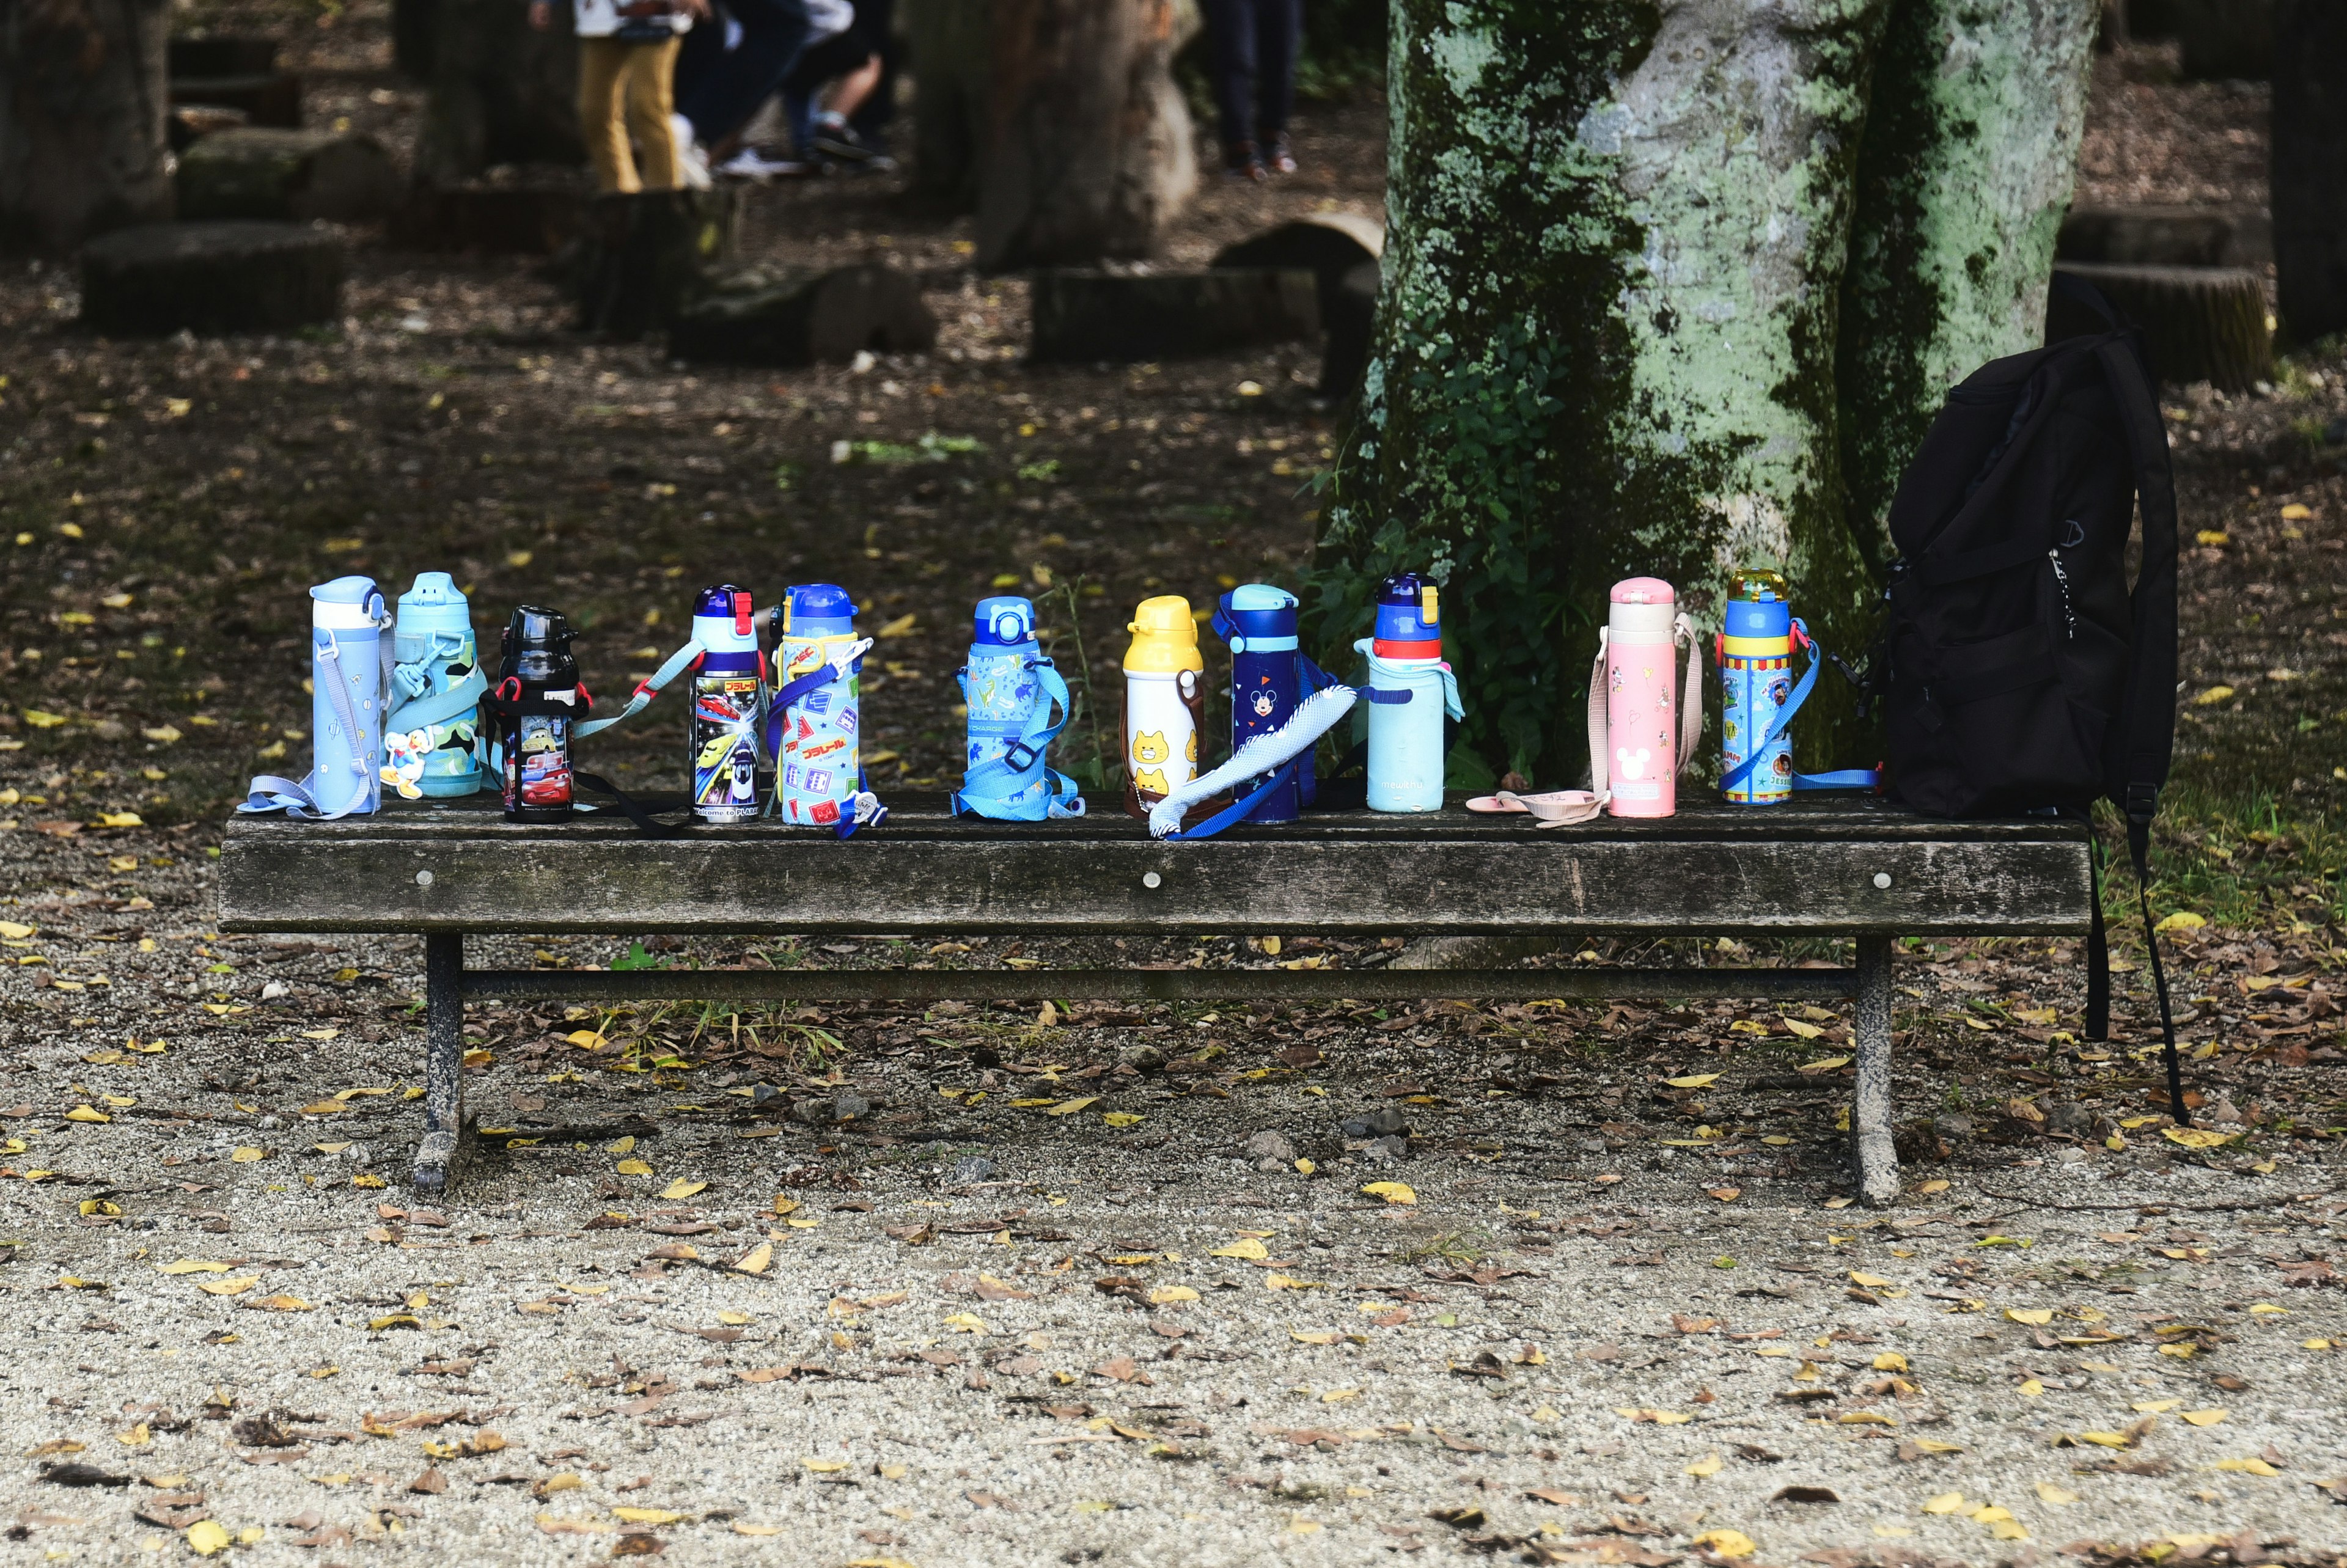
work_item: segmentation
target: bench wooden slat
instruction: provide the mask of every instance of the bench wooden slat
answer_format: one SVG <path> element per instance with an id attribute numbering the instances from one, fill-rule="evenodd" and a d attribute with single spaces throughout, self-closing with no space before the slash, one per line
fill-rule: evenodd
<path id="1" fill-rule="evenodd" d="M 1321 931 L 1334 934 L 1573 932 L 1631 935 L 2074 934 L 2085 930 L 2090 897 L 2084 833 L 2051 823 L 2034 838 L 1973 836 L 1971 826 L 1900 818 L 1901 832 L 1875 837 L 1748 840 L 1699 835 L 1521 833 L 1503 837 L 1459 834 L 1450 815 L 1420 821 L 1411 837 L 1361 841 L 1307 824 L 1263 836 L 1158 845 L 1130 823 L 1103 824 L 1085 839 L 994 827 L 979 839 L 920 836 L 887 826 L 845 842 L 771 827 L 663 841 L 601 830 L 451 831 L 449 823 L 239 824 L 224 842 L 219 877 L 222 929 L 299 932 L 498 930 L 551 934 L 935 933 L 1059 935 Z"/>

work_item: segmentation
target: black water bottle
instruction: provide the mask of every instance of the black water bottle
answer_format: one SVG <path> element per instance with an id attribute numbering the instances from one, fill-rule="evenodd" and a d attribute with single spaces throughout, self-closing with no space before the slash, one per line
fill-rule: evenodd
<path id="1" fill-rule="evenodd" d="M 540 607 L 524 606 L 516 610 L 502 633 L 499 680 L 492 700 L 503 756 L 503 797 L 507 820 L 524 823 L 552 823 L 569 820 L 573 814 L 570 745 L 573 724 L 584 712 L 586 700 L 570 645 L 573 633 L 562 613 Z"/>

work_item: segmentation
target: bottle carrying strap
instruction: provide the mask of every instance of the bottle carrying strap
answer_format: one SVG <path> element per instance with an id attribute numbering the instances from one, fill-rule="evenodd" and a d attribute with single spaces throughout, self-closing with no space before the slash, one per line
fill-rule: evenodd
<path id="1" fill-rule="evenodd" d="M 435 696 L 429 690 L 429 666 L 441 661 L 436 644 L 433 654 L 425 661 L 395 666 L 395 678 L 403 698 L 386 715 L 387 731 L 405 732 L 449 723 L 477 709 L 488 691 L 487 679 L 477 664 L 460 680 Z"/>
<path id="2" fill-rule="evenodd" d="M 1804 622 L 1796 618 L 1791 621 L 1794 643 L 1809 656 L 1807 667 L 1767 736 L 1755 745 L 1745 760 L 1723 777 L 1719 787 L 1723 795 L 1746 782 L 1770 746 L 1782 736 L 1813 689 L 1823 661 L 1821 650 L 1809 636 Z M 1876 789 L 1880 783 L 1880 772 L 1874 769 L 1847 769 L 1815 774 L 1793 773 L 1792 786 L 1795 790 Z"/>
<path id="3" fill-rule="evenodd" d="M 814 691 L 860 671 L 862 656 L 873 646 L 873 639 L 866 638 L 854 642 L 834 658 L 778 687 L 770 697 L 766 740 L 768 754 L 779 762 L 786 710 Z"/>
<path id="4" fill-rule="evenodd" d="M 1302 700 L 1287 722 L 1276 730 L 1252 737 L 1220 766 L 1182 785 L 1151 805 L 1149 832 L 1163 840 L 1194 840 L 1212 836 L 1244 818 L 1266 796 L 1296 775 L 1322 736 L 1348 716 L 1359 694 L 1352 689 L 1331 683 Z M 1182 825 L 1184 812 L 1224 790 L 1269 772 L 1269 781 L 1204 821 L 1185 828 Z"/>
<path id="5" fill-rule="evenodd" d="M 573 726 L 573 739 L 582 739 L 612 727 L 642 711 L 664 688 L 687 669 L 696 665 L 707 650 L 696 641 L 690 641 L 668 658 L 651 677 L 640 682 L 620 712 L 607 718 L 582 722 Z"/>
<path id="6" fill-rule="evenodd" d="M 949 794 L 949 807 L 955 815 L 967 812 L 997 820 L 1035 820 L 1071 818 L 1084 815 L 1085 805 L 1073 780 L 1045 764 L 1045 753 L 1072 716 L 1068 686 L 1049 658 L 1029 659 L 1026 666 L 1037 678 L 1040 697 L 1001 755 L 975 764 L 967 771 L 960 789 Z M 974 720 L 972 734 L 1011 734 L 1012 731 Z M 964 666 L 955 677 L 969 702 L 968 667 Z M 1045 785 L 1039 793 L 1032 787 L 1040 781 Z"/>
<path id="7" fill-rule="evenodd" d="M 323 641 L 313 640 L 313 687 L 325 692 L 343 737 L 344 755 L 332 764 L 320 757 L 310 774 L 298 782 L 278 775 L 255 775 L 249 783 L 247 799 L 235 809 L 241 814 L 261 814 L 281 810 L 296 820 L 333 820 L 356 813 L 372 813 L 379 804 L 379 782 L 374 779 L 361 743 L 362 732 L 342 672 L 342 649 L 333 630 L 325 629 Z M 364 784 L 348 805 L 333 810 L 322 809 L 319 801 L 325 774 L 347 766 Z M 374 615 L 380 646 L 385 649 L 382 658 L 383 692 L 388 692 L 392 662 L 387 649 L 393 620 L 378 608 Z"/>

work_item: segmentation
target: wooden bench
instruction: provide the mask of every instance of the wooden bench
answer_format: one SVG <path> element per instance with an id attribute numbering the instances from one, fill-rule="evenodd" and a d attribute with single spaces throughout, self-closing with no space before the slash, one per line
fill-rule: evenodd
<path id="1" fill-rule="evenodd" d="M 419 1189 L 446 1188 L 469 1152 L 462 1090 L 462 1005 L 468 999 L 616 1001 L 1015 999 L 1362 1001 L 1432 998 L 1856 998 L 1854 1142 L 1860 1194 L 1876 1205 L 1899 1195 L 1891 1095 L 1891 953 L 1894 936 L 2080 936 L 2090 926 L 2089 842 L 2083 825 L 2048 816 L 1958 824 L 1922 818 L 1870 798 L 1819 796 L 1768 809 L 1700 803 L 1667 818 L 1538 831 L 1522 816 L 1325 815 L 1280 827 L 1242 827 L 1204 842 L 1160 844 L 1122 814 L 1020 825 L 909 808 L 848 841 L 783 826 L 702 827 L 665 841 L 600 815 L 554 828 L 511 825 L 487 796 L 444 803 L 392 804 L 382 815 L 323 823 L 240 816 L 228 825 L 218 870 L 223 931 L 424 936 L 426 980 L 425 1131 L 413 1172 Z M 721 936 L 792 934 L 1070 937 L 1265 934 L 1856 938 L 1854 968 L 1280 968 L 638 970 L 466 968 L 466 933 Z"/>

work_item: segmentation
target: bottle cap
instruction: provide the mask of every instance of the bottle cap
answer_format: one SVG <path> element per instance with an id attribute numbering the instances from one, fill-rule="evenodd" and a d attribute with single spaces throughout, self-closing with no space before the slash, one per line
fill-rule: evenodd
<path id="1" fill-rule="evenodd" d="M 793 585 L 786 593 L 784 633 L 788 636 L 806 639 L 853 635 L 853 617 L 858 612 L 846 589 L 830 583 Z"/>
<path id="2" fill-rule="evenodd" d="M 1030 600 L 1018 596 L 994 596 L 978 600 L 974 616 L 973 651 L 1025 650 L 1036 645 L 1033 632 L 1034 609 Z"/>
<path id="3" fill-rule="evenodd" d="M 1212 625 L 1216 633 L 1233 645 L 1235 652 L 1251 649 L 1267 652 L 1294 649 L 1296 645 L 1298 600 L 1286 590 L 1264 584 L 1246 584 L 1222 595 Z"/>
<path id="4" fill-rule="evenodd" d="M 1609 631 L 1612 641 L 1644 644 L 1670 641 L 1676 611 L 1676 591 L 1670 584 L 1655 578 L 1634 578 L 1615 584 L 1610 592 Z"/>
<path id="5" fill-rule="evenodd" d="M 313 628 L 335 630 L 373 630 L 383 608 L 382 595 L 373 578 L 351 574 L 312 588 Z"/>
<path id="6" fill-rule="evenodd" d="M 1782 651 L 1789 651 L 1790 618 L 1789 606 L 1783 600 L 1772 597 L 1757 600 L 1731 599 L 1725 607 L 1724 634 L 1730 639 L 1765 639 L 1783 645 Z M 1728 651 L 1740 651 L 1731 647 Z"/>
<path id="7" fill-rule="evenodd" d="M 1196 624 L 1186 599 L 1169 594 L 1144 600 L 1137 607 L 1134 619 L 1127 627 L 1135 636 L 1123 659 L 1126 672 L 1171 674 L 1185 671 L 1203 671 L 1204 660 L 1198 649 Z"/>
<path id="8" fill-rule="evenodd" d="M 424 640 L 442 632 L 463 638 L 471 634 L 468 601 L 447 572 L 419 572 L 410 589 L 398 599 L 396 632 L 404 646 L 412 640 L 420 657 Z"/>
<path id="9" fill-rule="evenodd" d="M 1440 658 L 1439 589 L 1435 584 L 1411 572 L 1387 578 L 1380 587 L 1374 635 L 1375 642 L 1397 645 L 1432 645 L 1422 651 L 1389 651 L 1385 647 L 1374 650 L 1383 657 Z"/>
<path id="10" fill-rule="evenodd" d="M 1727 598 L 1731 600 L 1760 600 L 1770 598 L 1789 602 L 1789 590 L 1785 577 L 1774 569 L 1763 566 L 1753 566 L 1741 569 L 1732 575 L 1729 580 Z"/>
<path id="11" fill-rule="evenodd" d="M 724 654 L 757 652 L 753 597 L 750 591 L 729 583 L 703 589 L 696 599 L 692 619 L 694 638 L 708 652 Z"/>

